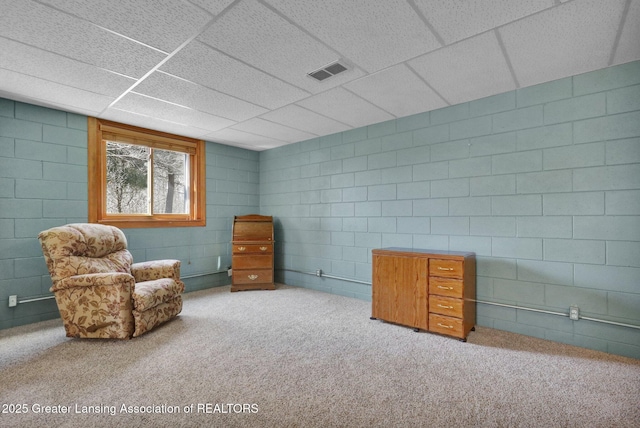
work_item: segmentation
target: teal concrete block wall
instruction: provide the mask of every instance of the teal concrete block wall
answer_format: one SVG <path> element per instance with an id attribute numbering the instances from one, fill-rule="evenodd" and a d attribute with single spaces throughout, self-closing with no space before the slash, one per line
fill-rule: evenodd
<path id="1" fill-rule="evenodd" d="M 17 295 L 19 299 L 49 295 L 50 280 L 37 238 L 38 233 L 47 228 L 73 222 L 86 222 L 88 209 L 87 192 L 87 117 L 0 98 L 0 329 L 58 317 L 57 308 L 53 299 L 21 304 L 14 308 L 8 308 L 8 296 Z M 182 261 L 182 271 L 188 291 L 230 283 L 227 273 L 210 274 L 230 266 L 230 250 L 232 216 L 259 212 L 259 169 L 257 152 L 207 142 L 206 151 L 207 227 L 159 229 L 124 229 L 135 262 L 163 258 L 176 258 Z"/>
<path id="2" fill-rule="evenodd" d="M 279 281 L 370 300 L 371 249 L 394 246 L 476 252 L 478 259 L 477 299 L 483 301 L 567 313 L 570 305 L 579 305 L 582 316 L 640 326 L 640 88 L 640 62 L 633 62 L 412 116 L 260 152 L 260 212 L 276 218 L 276 262 Z M 585 320 L 573 321 L 566 317 L 478 303 L 478 324 L 632 357 L 640 358 L 640 329 Z M 330 275 L 350 278 L 360 282 L 349 282 L 303 274 L 319 269 Z"/>

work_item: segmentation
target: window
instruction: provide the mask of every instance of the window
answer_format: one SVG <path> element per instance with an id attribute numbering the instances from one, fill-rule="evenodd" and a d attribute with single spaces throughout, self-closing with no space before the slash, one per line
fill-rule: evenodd
<path id="1" fill-rule="evenodd" d="M 205 164 L 204 141 L 164 133 L 89 117 L 88 169 L 89 173 L 89 221 L 121 227 L 159 227 L 204 226 L 206 221 L 205 210 Z"/>

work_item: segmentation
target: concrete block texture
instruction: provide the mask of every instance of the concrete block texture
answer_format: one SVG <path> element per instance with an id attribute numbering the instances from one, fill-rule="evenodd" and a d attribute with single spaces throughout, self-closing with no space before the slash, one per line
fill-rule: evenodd
<path id="1" fill-rule="evenodd" d="M 196 253 L 195 243 L 204 235 L 214 244 L 226 249 L 233 215 L 255 212 L 277 218 L 276 265 L 302 271 L 321 269 L 328 274 L 371 281 L 371 250 L 385 245 L 476 252 L 479 290 L 485 300 L 563 312 L 576 303 L 586 315 L 640 325 L 640 288 L 640 64 L 636 61 L 423 113 L 258 152 L 207 143 L 208 227 L 171 234 L 176 254 Z M 41 287 L 44 278 L 34 258 L 40 257 L 33 230 L 86 215 L 86 199 L 73 196 L 87 184 L 86 165 L 80 162 L 86 143 L 85 117 L 0 99 L 0 243 L 4 282 L 14 287 Z M 637 330 L 585 321 L 572 321 L 552 315 L 537 318 L 521 310 L 478 305 L 478 322 L 498 328 L 640 358 Z M 162 250 L 167 238 L 157 238 L 158 230 L 128 231 L 140 257 Z M 349 282 L 336 280 L 331 291 L 360 298 L 368 286 L 354 288 Z M 0 307 L 0 325 L 20 324 L 8 307 Z"/>
<path id="2" fill-rule="evenodd" d="M 408 245 L 418 248 L 475 251 L 479 258 L 478 272 L 483 298 L 562 311 L 577 303 L 586 314 L 628 319 L 631 312 L 619 303 L 625 292 L 635 299 L 640 293 L 634 284 L 637 278 L 640 222 L 640 95 L 640 61 L 541 84 L 396 120 L 395 131 L 391 122 L 367 128 L 368 133 L 357 140 L 348 137 L 353 131 L 343 133 L 343 141 L 355 141 L 353 153 L 334 145 L 334 160 L 339 156 L 343 171 L 320 171 L 331 176 L 333 189 L 341 188 L 343 202 L 354 201 L 354 217 L 335 211 L 337 202 L 332 202 L 332 212 L 317 210 L 317 215 L 341 215 L 343 231 L 355 231 L 353 247 L 344 245 L 340 261 L 353 262 L 365 251 L 370 264 L 370 250 L 381 245 Z M 522 310 L 507 320 L 494 308 L 485 308 L 481 320 L 515 331 L 611 351 L 635 345 L 601 337 L 595 329 L 591 337 L 588 326 L 576 336 L 572 322 L 561 323 L 552 315 L 542 319 L 527 317 Z M 275 195 L 262 193 L 260 210 L 267 211 L 283 201 Z M 344 173 L 354 172 L 353 189 Z M 630 315 L 640 325 L 640 313 Z M 289 255 L 285 242 L 283 255 Z M 260 164 L 261 170 L 273 168 Z"/>

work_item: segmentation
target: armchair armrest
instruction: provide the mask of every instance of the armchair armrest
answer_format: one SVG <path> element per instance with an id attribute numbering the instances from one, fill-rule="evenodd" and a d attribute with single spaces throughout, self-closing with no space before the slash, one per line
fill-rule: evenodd
<path id="1" fill-rule="evenodd" d="M 166 259 L 164 260 L 158 260 L 135 263 L 131 265 L 131 272 L 134 277 L 136 282 L 141 282 L 165 278 L 170 278 L 180 281 L 180 260 Z"/>
<path id="2" fill-rule="evenodd" d="M 98 286 L 103 286 L 128 285 L 132 288 L 134 285 L 134 277 L 128 273 L 114 272 L 112 273 L 100 273 L 77 275 L 71 276 L 57 281 L 50 289 L 51 292 L 74 288 L 78 288 Z"/>

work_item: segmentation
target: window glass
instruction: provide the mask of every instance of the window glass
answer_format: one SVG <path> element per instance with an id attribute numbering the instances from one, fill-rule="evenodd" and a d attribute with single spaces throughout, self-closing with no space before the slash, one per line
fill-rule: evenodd
<path id="1" fill-rule="evenodd" d="M 206 222 L 205 203 L 206 190 L 204 141 L 169 134 L 89 117 L 89 144 L 88 148 L 89 180 L 89 221 L 123 227 L 153 227 L 204 226 Z"/>
<path id="2" fill-rule="evenodd" d="M 140 214 L 149 213 L 149 203 L 150 199 L 148 183 L 149 179 L 149 160 L 151 149 L 143 146 L 123 144 L 107 141 L 106 145 L 107 163 L 107 214 Z"/>
<path id="3" fill-rule="evenodd" d="M 188 156 L 183 153 L 157 149 L 153 149 L 153 168 L 154 196 L 153 213 L 164 214 L 179 213 L 181 214 L 188 213 L 189 208 L 188 185 Z"/>

